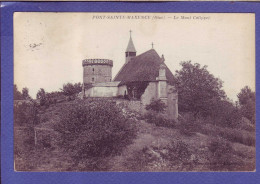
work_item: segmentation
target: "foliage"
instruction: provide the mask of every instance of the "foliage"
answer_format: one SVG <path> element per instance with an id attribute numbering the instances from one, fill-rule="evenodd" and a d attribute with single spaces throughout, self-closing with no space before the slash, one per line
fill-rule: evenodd
<path id="1" fill-rule="evenodd" d="M 239 122 L 242 117 L 242 116 L 237 106 L 236 108 L 229 100 L 225 99 L 222 100 L 216 101 L 213 102 L 211 107 L 208 108 L 211 109 L 211 110 L 209 114 L 211 119 L 211 122 L 216 125 L 224 127 L 236 127 L 239 123 Z"/>
<path id="2" fill-rule="evenodd" d="M 40 105 L 45 105 L 47 102 L 46 93 L 44 89 L 42 87 L 37 93 L 36 98 L 40 100 Z"/>
<path id="3" fill-rule="evenodd" d="M 181 62 L 182 70 L 176 71 L 175 78 L 175 82 L 178 93 L 179 110 L 183 112 L 191 112 L 196 115 L 200 114 L 206 117 L 210 112 L 209 106 L 212 106 L 213 102 L 225 98 L 225 92 L 221 88 L 223 83 L 220 79 L 216 78 L 211 74 L 208 71 L 206 66 L 201 67 L 199 63 L 192 64 L 190 60 L 189 62 Z"/>
<path id="4" fill-rule="evenodd" d="M 29 170 L 34 168 L 33 163 L 29 162 L 31 161 L 31 155 L 35 147 L 35 143 L 34 130 L 35 125 L 39 123 L 38 107 L 37 106 L 33 101 L 27 102 L 28 101 L 24 101 L 22 102 L 15 102 L 14 107 L 14 140 L 15 138 L 14 147 L 14 154 L 15 158 L 19 157 L 24 163 L 25 164 L 17 164 L 18 168 L 17 169 Z"/>
<path id="5" fill-rule="evenodd" d="M 251 99 L 249 100 L 248 100 L 246 104 L 242 105 L 240 109 L 241 115 L 245 117 L 251 121 L 251 123 L 255 124 L 255 101 L 252 101 Z"/>
<path id="6" fill-rule="evenodd" d="M 81 92 L 82 90 L 82 84 L 80 83 L 71 84 L 73 83 L 66 83 L 68 84 L 64 84 L 62 89 L 61 89 L 64 95 L 69 96 L 75 95 Z"/>
<path id="7" fill-rule="evenodd" d="M 166 156 L 167 159 L 171 161 L 170 162 L 171 167 L 175 167 L 175 165 L 180 165 L 181 168 L 179 169 L 183 170 L 183 167 L 189 167 L 189 169 L 191 169 L 196 161 L 196 159 L 194 158 L 192 158 L 192 153 L 187 144 L 184 142 L 180 140 L 175 140 L 177 141 L 171 141 L 173 142 L 169 145 L 168 150 L 169 150 L 167 155 Z"/>
<path id="8" fill-rule="evenodd" d="M 147 111 L 149 112 L 145 113 L 143 118 L 149 123 L 154 124 L 157 126 L 162 127 L 167 127 L 171 128 L 175 127 L 175 121 L 171 119 L 166 118 L 165 116 L 161 114 L 154 111 Z"/>
<path id="9" fill-rule="evenodd" d="M 23 96 L 21 92 L 19 92 L 16 85 L 14 83 L 13 90 L 14 100 L 23 100 Z"/>
<path id="10" fill-rule="evenodd" d="M 39 111 L 37 106 L 35 102 L 31 101 L 29 102 L 19 102 L 14 104 L 14 125 L 30 127 L 32 127 L 39 122 L 39 118 L 38 113 Z"/>
<path id="11" fill-rule="evenodd" d="M 159 113 L 160 112 L 165 112 L 165 111 L 167 107 L 167 105 L 160 99 L 156 100 L 153 98 L 152 97 L 151 102 L 150 104 L 146 105 L 146 110 L 152 110 Z"/>
<path id="12" fill-rule="evenodd" d="M 29 89 L 26 87 L 22 89 L 22 92 L 18 91 L 17 85 L 15 84 L 14 83 L 13 90 L 14 100 L 30 100 L 31 98 L 29 94 Z"/>
<path id="13" fill-rule="evenodd" d="M 240 92 L 237 96 L 239 100 L 239 104 L 241 105 L 245 105 L 249 102 L 247 101 L 251 101 L 255 102 L 255 92 L 251 92 L 253 91 L 247 86 L 243 87 L 245 88 L 242 88 Z"/>
<path id="14" fill-rule="evenodd" d="M 222 137 L 222 138 L 232 142 L 235 142 L 250 146 L 255 146 L 255 135 L 250 132 L 238 129 L 232 128 L 227 128 L 229 127 L 224 128 L 217 126 L 212 125 L 210 124 L 206 124 L 206 122 L 202 123 L 199 123 L 204 125 L 197 129 L 197 131 L 203 134 L 212 136 L 217 137 Z"/>
<path id="15" fill-rule="evenodd" d="M 164 171 L 162 170 L 169 171 L 182 171 L 186 169 L 188 170 L 192 170 L 192 169 L 195 165 L 197 161 L 196 157 L 192 152 L 187 144 L 180 140 L 175 140 L 166 145 L 162 146 L 153 146 L 149 147 L 147 146 L 142 149 L 139 151 L 134 152 L 133 156 L 129 158 L 126 160 L 124 165 L 131 171 Z"/>
<path id="16" fill-rule="evenodd" d="M 66 101 L 66 97 L 62 92 L 58 91 L 53 91 L 55 92 L 46 93 L 46 99 L 47 103 L 45 104 L 54 104 L 59 103 L 65 101 Z"/>
<path id="17" fill-rule="evenodd" d="M 180 131 L 180 133 L 187 136 L 191 136 L 194 135 L 197 130 L 201 125 L 197 123 L 195 117 L 190 113 L 186 113 L 184 117 L 180 118 L 179 117 L 178 127 Z"/>
<path id="18" fill-rule="evenodd" d="M 31 98 L 29 94 L 29 89 L 25 87 L 25 88 L 22 89 L 22 93 L 23 99 L 31 99 Z"/>
<path id="19" fill-rule="evenodd" d="M 60 122 L 58 122 L 55 128 L 62 136 L 61 146 L 71 153 L 72 157 L 77 165 L 84 159 L 88 163 L 97 163 L 91 161 L 98 158 L 102 159 L 109 156 L 118 154 L 127 144 L 131 143 L 131 141 L 135 136 L 134 120 L 127 120 L 123 115 L 120 109 L 113 102 L 106 100 L 95 100 L 79 100 L 72 104 L 65 105 L 61 110 Z M 97 166 L 95 165 L 86 165 L 86 170 L 95 170 Z"/>
<path id="20" fill-rule="evenodd" d="M 221 138 L 217 138 L 212 141 L 211 142 L 209 145 L 209 149 L 212 155 L 211 154 L 210 161 L 211 169 L 216 170 L 214 171 L 225 170 L 231 170 L 233 166 L 232 161 L 232 153 L 233 149 L 230 143 L 227 142 Z"/>

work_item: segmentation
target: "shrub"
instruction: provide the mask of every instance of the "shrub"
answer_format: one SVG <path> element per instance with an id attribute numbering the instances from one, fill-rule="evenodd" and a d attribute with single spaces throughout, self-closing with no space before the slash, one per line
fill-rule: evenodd
<path id="1" fill-rule="evenodd" d="M 144 118 L 148 123 L 155 124 L 157 126 L 163 127 L 167 127 L 171 128 L 175 127 L 175 121 L 171 119 L 166 118 L 164 115 L 153 111 L 148 111 L 148 112 L 144 114 Z"/>
<path id="2" fill-rule="evenodd" d="M 197 161 L 197 156 L 193 154 L 187 144 L 180 140 L 176 140 L 164 146 L 155 146 L 147 147 L 147 146 L 140 150 L 133 153 L 132 157 L 130 157 L 126 160 L 124 164 L 127 168 L 128 170 L 133 171 L 174 171 L 192 170 L 195 165 L 196 165 Z"/>
<path id="3" fill-rule="evenodd" d="M 38 116 L 39 110 L 35 102 L 31 101 L 30 102 L 26 101 L 23 102 L 15 103 L 14 106 L 14 125 L 30 127 L 32 127 L 36 124 L 38 124 L 39 120 L 39 114 Z"/>
<path id="4" fill-rule="evenodd" d="M 231 160 L 232 156 L 233 149 L 230 143 L 229 143 L 225 141 L 221 138 L 216 138 L 218 139 L 214 139 L 209 145 L 209 151 L 211 152 L 210 163 L 210 168 L 216 171 L 221 170 L 228 170 L 232 169 L 233 161 Z"/>
<path id="5" fill-rule="evenodd" d="M 156 112 L 164 112 L 167 106 L 164 102 L 160 100 L 161 99 L 156 100 L 153 98 L 152 97 L 151 103 L 147 105 L 146 106 L 146 110 L 152 110 Z"/>
<path id="6" fill-rule="evenodd" d="M 197 131 L 203 134 L 208 135 L 215 136 L 219 136 L 229 141 L 244 144 L 250 146 L 255 146 L 255 134 L 253 134 L 250 132 L 244 130 L 231 128 L 225 128 L 217 126 L 215 126 L 211 124 L 204 124 L 204 125 L 197 129 Z"/>
<path id="7" fill-rule="evenodd" d="M 240 109 L 240 113 L 245 117 L 250 120 L 252 124 L 255 124 L 255 115 L 256 117 L 255 110 L 255 101 L 249 100 L 245 103 L 247 104 L 242 105 Z"/>
<path id="8" fill-rule="evenodd" d="M 46 93 L 44 89 L 42 87 L 37 93 L 36 98 L 40 100 L 40 104 L 41 106 L 46 105 L 47 105 L 48 102 L 47 101 Z"/>
<path id="9" fill-rule="evenodd" d="M 64 148 L 71 153 L 76 165 L 83 160 L 88 160 L 87 163 L 96 163 L 88 161 L 96 158 L 100 159 L 120 153 L 123 147 L 129 144 L 135 136 L 135 128 L 133 120 L 127 120 L 123 115 L 120 109 L 113 102 L 106 100 L 97 100 L 79 100 L 74 103 L 68 104 L 61 109 L 61 113 L 60 122 L 55 127 L 56 130 L 61 133 L 62 140 L 60 144 Z M 92 170 L 96 168 L 96 165 L 88 165 L 85 170 Z"/>
<path id="10" fill-rule="evenodd" d="M 154 162 L 158 162 L 158 158 L 155 157 L 148 152 L 152 149 L 146 146 L 145 147 L 138 151 L 135 151 L 132 155 L 132 156 L 128 158 L 128 159 L 124 161 L 124 164 L 129 171 L 145 171 L 149 170 L 149 165 Z"/>
<path id="11" fill-rule="evenodd" d="M 188 113 L 190 114 L 185 114 L 185 116 L 181 118 L 179 118 L 179 122 L 178 127 L 180 131 L 181 134 L 185 135 L 190 136 L 194 135 L 200 125 L 201 124 L 196 123 L 196 120 L 194 116 L 192 115 L 194 114 Z"/>
<path id="12" fill-rule="evenodd" d="M 177 139 L 178 140 L 173 141 L 164 148 L 164 150 L 167 150 L 162 155 L 164 159 L 168 162 L 168 167 L 172 169 L 170 170 L 181 170 L 179 171 L 188 170 L 192 170 L 196 164 L 198 160 L 198 158 L 192 151 L 186 143 L 182 141 Z"/>
<path id="13" fill-rule="evenodd" d="M 68 84 L 64 84 L 62 89 L 61 89 L 64 95 L 68 96 L 72 96 L 77 94 L 81 92 L 82 90 L 82 84 L 80 83 L 71 84 L 73 83 L 66 83 Z"/>

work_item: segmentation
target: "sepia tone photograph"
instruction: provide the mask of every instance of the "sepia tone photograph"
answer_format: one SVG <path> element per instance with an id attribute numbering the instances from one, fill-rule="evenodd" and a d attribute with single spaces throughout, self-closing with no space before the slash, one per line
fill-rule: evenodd
<path id="1" fill-rule="evenodd" d="M 155 172 L 182 172 L 241 171 L 250 172 L 255 171 L 255 139 L 255 14 L 251 13 L 91 13 L 15 12 L 13 16 L 14 24 L 14 123 L 14 171 L 44 171 L 48 172 L 69 171 L 90 172 L 94 171 Z"/>

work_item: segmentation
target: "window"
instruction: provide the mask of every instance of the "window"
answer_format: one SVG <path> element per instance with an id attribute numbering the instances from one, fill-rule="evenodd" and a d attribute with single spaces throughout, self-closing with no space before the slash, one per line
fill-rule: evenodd
<path id="1" fill-rule="evenodd" d="M 92 82 L 94 82 L 94 76 L 92 79 Z"/>
<path id="2" fill-rule="evenodd" d="M 93 74 L 94 72 L 94 68 L 92 68 Z"/>

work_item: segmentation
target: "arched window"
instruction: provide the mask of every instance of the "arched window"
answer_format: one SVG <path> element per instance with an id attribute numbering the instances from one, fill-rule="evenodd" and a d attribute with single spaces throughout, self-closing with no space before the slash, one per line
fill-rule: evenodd
<path id="1" fill-rule="evenodd" d="M 92 77 L 92 82 L 94 82 L 94 77 Z"/>

